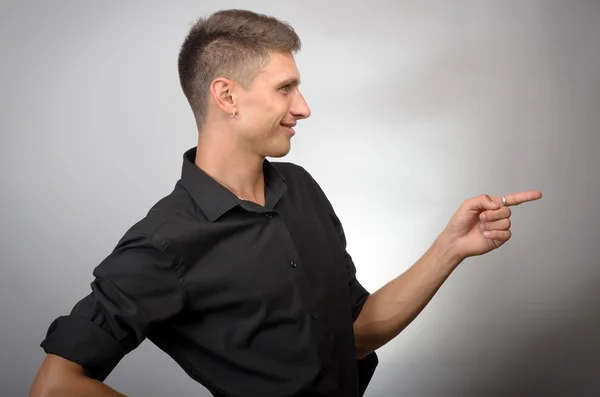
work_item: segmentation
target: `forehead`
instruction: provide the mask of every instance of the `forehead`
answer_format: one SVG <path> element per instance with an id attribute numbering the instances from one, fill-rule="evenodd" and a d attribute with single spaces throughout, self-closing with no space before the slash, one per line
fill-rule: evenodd
<path id="1" fill-rule="evenodd" d="M 272 53 L 270 58 L 270 62 L 265 66 L 257 76 L 255 80 L 273 84 L 282 83 L 286 81 L 289 82 L 299 84 L 300 76 L 294 57 L 290 54 Z"/>

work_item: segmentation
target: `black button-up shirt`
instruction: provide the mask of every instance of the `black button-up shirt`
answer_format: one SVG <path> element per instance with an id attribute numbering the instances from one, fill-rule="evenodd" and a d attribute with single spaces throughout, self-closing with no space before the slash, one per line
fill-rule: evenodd
<path id="1" fill-rule="evenodd" d="M 170 356 L 193 378 L 217 396 L 335 396 L 352 397 L 362 395 L 377 365 L 375 352 L 360 361 L 355 358 L 353 324 L 369 294 L 355 277 L 355 267 L 347 250 L 342 226 L 325 194 L 306 170 L 291 163 L 264 161 L 266 206 L 241 200 L 194 164 L 196 148 L 185 152 L 181 177 L 170 194 L 156 203 L 145 217 L 127 231 L 111 253 L 94 270 L 92 292 L 77 303 L 69 315 L 58 317 L 50 326 L 42 346 L 46 353 L 58 355 L 80 364 L 93 379 L 104 380 L 124 356 L 147 338 Z"/>

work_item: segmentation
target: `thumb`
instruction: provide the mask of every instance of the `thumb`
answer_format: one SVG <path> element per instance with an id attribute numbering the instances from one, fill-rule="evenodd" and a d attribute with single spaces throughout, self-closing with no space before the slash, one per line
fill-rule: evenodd
<path id="1" fill-rule="evenodd" d="M 483 194 L 465 201 L 464 204 L 464 208 L 468 210 L 475 211 L 496 210 L 500 208 L 500 204 L 493 201 L 490 196 L 486 194 Z"/>

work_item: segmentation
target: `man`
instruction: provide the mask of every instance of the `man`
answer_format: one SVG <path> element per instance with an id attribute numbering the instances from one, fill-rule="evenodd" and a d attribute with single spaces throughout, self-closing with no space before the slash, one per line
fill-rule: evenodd
<path id="1" fill-rule="evenodd" d="M 342 226 L 324 192 L 306 170 L 294 164 L 266 161 L 266 157 L 280 158 L 288 153 L 296 122 L 310 116 L 310 109 L 299 91 L 300 77 L 292 55 L 300 49 L 300 41 L 292 28 L 276 19 L 247 11 L 231 10 L 216 13 L 194 25 L 182 46 L 179 58 L 180 82 L 198 123 L 198 145 L 184 153 L 182 175 L 171 193 L 155 204 L 146 216 L 127 231 L 110 255 L 95 268 L 91 293 L 76 304 L 70 315 L 58 317 L 51 325 L 42 345 L 47 355 L 32 386 L 31 396 L 121 396 L 102 382 L 124 356 L 148 338 L 216 396 L 362 396 L 378 361 L 374 352 L 401 332 L 422 310 L 452 271 L 466 258 L 491 251 L 510 239 L 510 206 L 542 197 L 540 192 L 532 191 L 494 198 L 484 195 L 465 201 L 423 257 L 400 276 L 370 295 L 357 280 L 355 266 L 348 252 Z"/>

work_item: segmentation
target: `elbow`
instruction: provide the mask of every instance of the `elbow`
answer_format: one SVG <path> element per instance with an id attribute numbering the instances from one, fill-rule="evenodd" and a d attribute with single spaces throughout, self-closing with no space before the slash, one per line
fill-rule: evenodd
<path id="1" fill-rule="evenodd" d="M 356 346 L 355 349 L 355 356 L 357 360 L 360 360 L 364 358 L 370 354 L 375 350 L 367 348 L 366 347 Z"/>
<path id="2" fill-rule="evenodd" d="M 373 335 L 369 335 L 365 330 L 365 327 L 360 325 L 359 321 L 355 321 L 353 325 L 354 336 L 355 354 L 356 359 L 359 360 L 364 358 L 373 352 L 375 349 L 372 345 L 373 339 Z"/>

